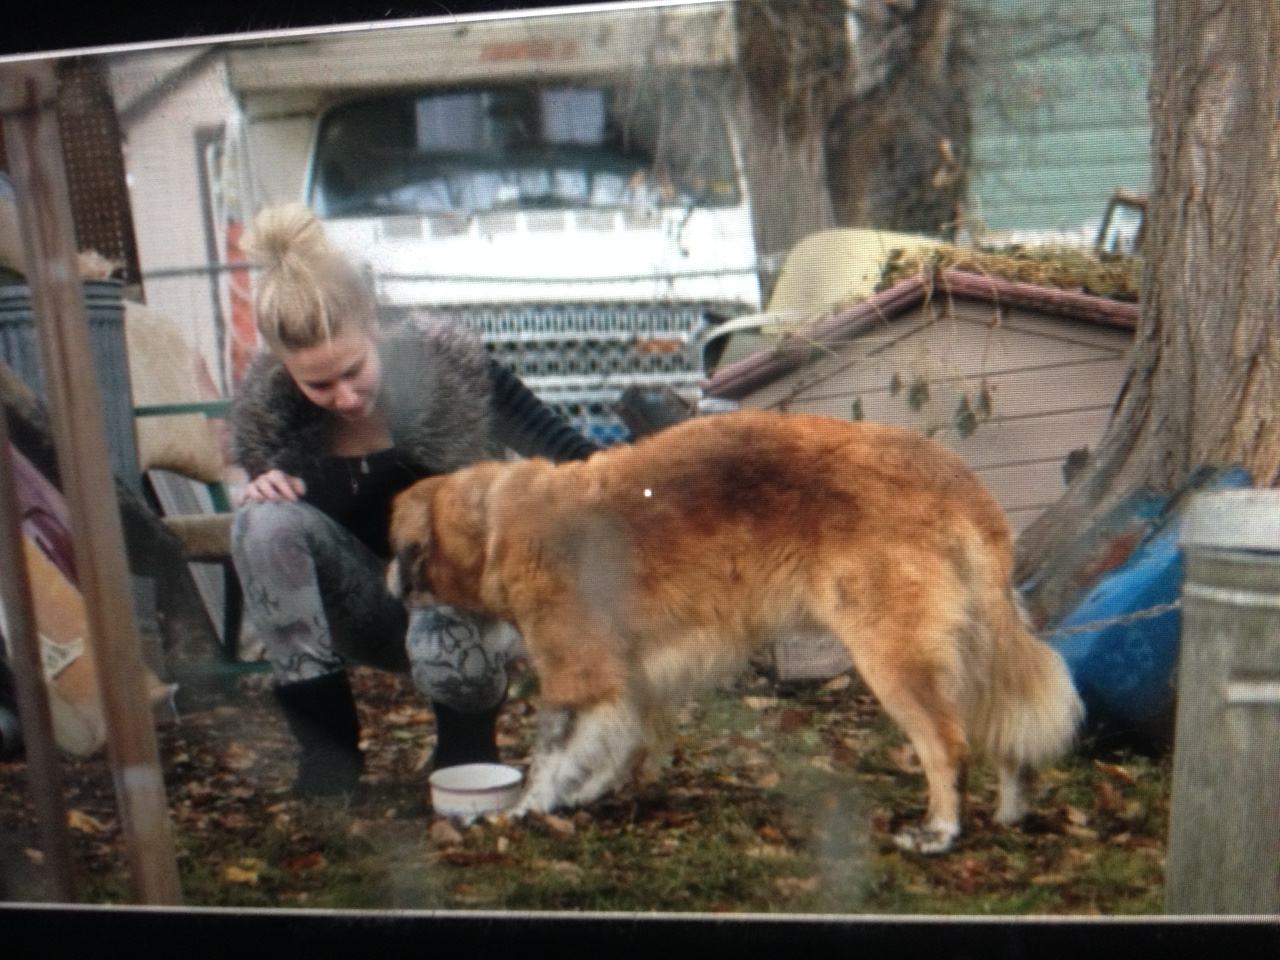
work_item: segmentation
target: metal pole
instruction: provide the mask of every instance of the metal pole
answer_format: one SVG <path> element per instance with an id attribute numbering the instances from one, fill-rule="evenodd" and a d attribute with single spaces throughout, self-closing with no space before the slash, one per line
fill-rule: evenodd
<path id="1" fill-rule="evenodd" d="M 71 850 L 61 769 L 55 741 L 30 584 L 22 540 L 20 506 L 10 453 L 7 417 L 0 413 L 0 558 L 9 574 L 0 578 L 0 596 L 3 600 L 5 629 L 8 638 L 32 796 L 36 808 L 45 866 L 53 882 L 53 894 L 61 903 L 75 900 Z"/>
<path id="2" fill-rule="evenodd" d="M 89 338 L 82 289 L 78 279 L 73 224 L 55 107 L 57 81 L 51 62 L 12 63 L 0 68 L 0 113 L 17 196 L 19 217 L 49 394 L 51 424 L 75 541 L 80 587 L 84 598 L 107 730 L 107 744 L 135 897 L 142 904 L 171 905 L 181 902 L 172 830 L 145 687 L 140 646 L 133 617 L 132 593 Z"/>

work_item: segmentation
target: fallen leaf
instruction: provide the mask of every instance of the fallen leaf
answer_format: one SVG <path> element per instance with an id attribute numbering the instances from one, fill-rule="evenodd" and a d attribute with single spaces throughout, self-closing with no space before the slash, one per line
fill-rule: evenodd
<path id="1" fill-rule="evenodd" d="M 326 860 L 319 852 L 287 858 L 284 862 L 285 869 L 294 872 L 304 872 L 320 869 L 328 865 Z"/>
<path id="2" fill-rule="evenodd" d="M 779 705 L 779 699 L 776 697 L 744 696 L 742 699 L 743 704 L 750 709 L 760 711 L 775 708 Z"/>
<path id="3" fill-rule="evenodd" d="M 1109 781 L 1099 781 L 1095 787 L 1095 805 L 1098 810 L 1105 813 L 1113 813 L 1123 810 L 1125 806 L 1125 801 L 1119 790 Z"/>
<path id="4" fill-rule="evenodd" d="M 789 708 L 781 711 L 779 718 L 779 731 L 784 734 L 792 734 L 808 727 L 811 719 L 811 711 Z"/>
<path id="5" fill-rule="evenodd" d="M 831 759 L 825 756 L 815 756 L 810 758 L 809 765 L 814 768 L 827 773 L 834 773 L 835 770 Z"/>
<path id="6" fill-rule="evenodd" d="M 232 865 L 227 865 L 222 872 L 222 879 L 227 882 L 253 886 L 257 884 L 259 879 L 259 873 L 256 867 L 248 868 Z"/>
<path id="7" fill-rule="evenodd" d="M 1070 878 L 1064 874 L 1058 873 L 1045 873 L 1031 878 L 1030 883 L 1034 885 L 1047 886 L 1061 885 L 1069 882 Z"/>
<path id="8" fill-rule="evenodd" d="M 487 903 L 493 901 L 493 895 L 466 883 L 458 883 L 453 890 L 453 899 L 459 903 L 471 905 Z"/>
<path id="9" fill-rule="evenodd" d="M 781 775 L 775 770 L 768 770 L 755 780 L 754 787 L 761 789 L 772 789 L 778 786 L 781 781 Z"/>
<path id="10" fill-rule="evenodd" d="M 780 844 L 785 842 L 785 838 L 781 831 L 771 825 L 766 824 L 758 829 L 757 833 L 761 838 L 767 842 Z"/>
<path id="11" fill-rule="evenodd" d="M 746 856 L 751 858 L 770 859 L 786 859 L 792 857 L 792 852 L 783 844 L 776 844 L 762 843 L 746 849 Z"/>
<path id="12" fill-rule="evenodd" d="M 504 836 L 499 836 L 496 841 L 496 851 L 500 854 L 504 854 L 508 853 L 511 847 L 511 842 L 509 838 Z"/>
<path id="13" fill-rule="evenodd" d="M 842 674 L 826 682 L 820 689 L 821 692 L 830 693 L 842 691 L 850 687 L 853 679 L 847 674 Z"/>
<path id="14" fill-rule="evenodd" d="M 859 754 L 858 750 L 850 747 L 843 742 L 833 749 L 831 758 L 834 765 L 845 767 L 850 767 L 856 764 Z"/>
<path id="15" fill-rule="evenodd" d="M 70 828 L 79 832 L 89 833 L 104 832 L 109 829 L 107 825 L 80 810 L 70 809 L 67 815 L 67 823 Z"/>
<path id="16" fill-rule="evenodd" d="M 424 724 L 433 718 L 431 713 L 425 710 L 409 708 L 401 708 L 386 712 L 383 716 L 384 723 L 392 726 L 401 725 Z"/>
<path id="17" fill-rule="evenodd" d="M 573 821 L 551 814 L 544 814 L 542 819 L 544 824 L 553 832 L 561 836 L 570 836 L 574 834 L 576 829 Z"/>
<path id="18" fill-rule="evenodd" d="M 222 764 L 228 769 L 239 772 L 249 769 L 256 763 L 257 755 L 254 749 L 246 745 L 233 744 L 222 752 Z"/>
<path id="19" fill-rule="evenodd" d="M 818 889 L 820 879 L 817 875 L 803 878 L 797 877 L 779 877 L 774 879 L 773 884 L 778 891 L 785 897 L 792 897 L 804 893 L 811 893 Z"/>
<path id="20" fill-rule="evenodd" d="M 464 839 L 462 834 L 446 819 L 440 819 L 433 823 L 429 829 L 428 834 L 431 841 L 438 846 L 452 846 L 461 845 Z"/>
<path id="21" fill-rule="evenodd" d="M 1095 759 L 1094 765 L 1100 770 L 1129 784 L 1136 784 L 1138 779 L 1136 775 L 1124 767 L 1119 765 L 1106 763 Z"/>
<path id="22" fill-rule="evenodd" d="M 1088 815 L 1083 811 L 1075 807 L 1068 805 L 1064 805 L 1064 811 L 1067 819 L 1070 824 L 1079 827 L 1083 827 L 1087 825 L 1089 821 Z"/>

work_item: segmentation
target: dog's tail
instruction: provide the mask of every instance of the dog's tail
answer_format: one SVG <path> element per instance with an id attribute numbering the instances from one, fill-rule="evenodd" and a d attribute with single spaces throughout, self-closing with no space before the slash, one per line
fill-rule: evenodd
<path id="1" fill-rule="evenodd" d="M 1084 716 L 1084 708 L 1062 656 L 1031 633 L 1024 613 L 1005 571 L 990 571 L 998 575 L 987 580 L 987 621 L 991 634 L 988 688 L 975 705 L 977 716 L 971 717 L 970 734 L 989 757 L 1016 764 L 1020 768 L 1038 768 L 1053 762 L 1071 747 Z"/>

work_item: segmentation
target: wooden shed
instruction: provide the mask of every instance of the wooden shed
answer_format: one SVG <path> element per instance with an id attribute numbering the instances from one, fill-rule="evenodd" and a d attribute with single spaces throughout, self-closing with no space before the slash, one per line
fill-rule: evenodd
<path id="1" fill-rule="evenodd" d="M 770 344 L 756 334 L 757 351 L 745 351 L 742 333 L 725 353 L 730 361 L 702 383 L 704 397 L 737 401 L 743 406 L 876 421 L 916 428 L 960 453 L 996 495 L 1017 534 L 1064 493 L 1067 464 L 1096 442 L 1106 425 L 1125 376 L 1139 309 L 1137 304 L 949 269 L 932 280 L 916 277 L 792 331 Z M 832 637 L 821 633 L 778 637 L 772 647 L 773 665 L 783 681 L 832 677 L 852 667 L 845 649 Z"/>
<path id="2" fill-rule="evenodd" d="M 703 383 L 704 396 L 739 401 L 743 406 L 820 414 L 843 419 L 863 419 L 917 428 L 960 453 L 997 496 L 1018 533 L 1065 491 L 1064 467 L 1071 452 L 1094 445 L 1106 425 L 1127 369 L 1127 357 L 1139 311 L 1137 304 L 953 270 L 942 271 L 933 282 L 916 277 L 787 334 L 775 342 L 720 368 Z"/>

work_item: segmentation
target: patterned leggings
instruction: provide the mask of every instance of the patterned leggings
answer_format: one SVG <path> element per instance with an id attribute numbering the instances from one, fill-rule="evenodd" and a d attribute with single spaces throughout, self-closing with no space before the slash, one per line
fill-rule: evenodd
<path id="1" fill-rule="evenodd" d="M 478 614 L 441 607 L 409 610 L 385 589 L 386 563 L 332 518 L 307 503 L 269 502 L 245 505 L 237 511 L 232 528 L 232 556 L 245 593 L 246 615 L 261 637 L 278 683 L 298 682 L 338 671 L 351 662 L 399 672 L 410 671 L 416 685 L 429 699 L 465 712 L 478 712 L 499 704 L 507 688 L 506 662 L 520 654 L 520 637 L 510 625 Z"/>

